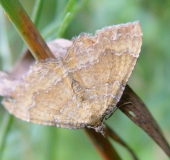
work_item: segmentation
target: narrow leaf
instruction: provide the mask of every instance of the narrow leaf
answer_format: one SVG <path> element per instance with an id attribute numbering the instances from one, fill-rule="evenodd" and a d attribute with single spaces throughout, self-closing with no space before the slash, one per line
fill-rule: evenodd
<path id="1" fill-rule="evenodd" d="M 163 149 L 166 154 L 170 157 L 170 147 L 164 137 L 158 125 L 143 102 L 141 100 L 133 91 L 128 85 L 127 85 L 119 103 L 118 104 L 118 108 L 125 114 L 136 124 L 146 132 L 159 146 Z"/>

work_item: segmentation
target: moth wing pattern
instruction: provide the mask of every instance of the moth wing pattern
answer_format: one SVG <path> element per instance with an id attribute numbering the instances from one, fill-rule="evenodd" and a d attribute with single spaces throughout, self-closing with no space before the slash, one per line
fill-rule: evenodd
<path id="1" fill-rule="evenodd" d="M 95 35 L 93 36 L 86 34 L 82 34 L 73 40 L 73 44 L 67 49 L 67 54 L 63 57 L 56 60 L 48 59 L 43 61 L 39 61 L 30 68 L 30 70 L 22 79 L 18 80 L 16 85 L 11 90 L 11 95 L 3 99 L 3 104 L 8 111 L 17 117 L 26 121 L 41 124 L 73 129 L 86 127 L 91 127 L 95 128 L 100 124 L 101 124 L 104 118 L 107 114 L 111 113 L 120 99 L 126 84 L 133 70 L 140 52 L 142 41 L 142 33 L 139 22 L 130 23 L 106 27 L 101 30 L 97 31 Z"/>

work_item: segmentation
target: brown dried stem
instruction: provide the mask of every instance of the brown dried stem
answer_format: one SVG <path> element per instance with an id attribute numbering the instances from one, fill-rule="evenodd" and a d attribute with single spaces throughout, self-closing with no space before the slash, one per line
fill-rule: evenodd
<path id="1" fill-rule="evenodd" d="M 107 124 L 105 130 L 106 136 L 108 136 L 109 137 L 124 147 L 128 150 L 131 155 L 133 159 L 134 160 L 138 160 L 137 156 L 135 154 L 131 149 L 118 135 L 119 134 L 116 134 Z"/>
<path id="2" fill-rule="evenodd" d="M 135 94 L 131 88 L 127 85 L 121 98 L 121 99 L 118 104 L 119 109 L 125 114 L 137 125 L 145 131 L 160 147 L 164 150 L 166 154 L 170 157 L 170 147 L 164 137 L 158 125 L 154 119 L 145 105 L 139 97 Z"/>
<path id="3" fill-rule="evenodd" d="M 117 160 L 121 160 L 121 159 L 118 154 L 115 150 L 110 142 L 107 137 L 104 137 L 101 133 L 97 133 L 94 129 L 90 129 L 86 128 L 84 130 L 85 132 L 88 136 L 94 145 L 98 152 L 104 160 L 113 160 L 113 159 Z"/>

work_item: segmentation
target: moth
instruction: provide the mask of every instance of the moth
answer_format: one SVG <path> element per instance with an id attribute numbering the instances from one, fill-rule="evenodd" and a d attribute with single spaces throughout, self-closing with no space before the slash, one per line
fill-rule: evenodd
<path id="1" fill-rule="evenodd" d="M 133 70 L 140 53 L 142 41 L 142 32 L 139 22 L 134 22 L 125 24 L 109 26 L 97 31 L 94 36 L 87 34 L 81 34 L 72 40 L 72 45 L 66 48 L 66 52 L 63 54 L 58 54 L 55 59 L 49 59 L 38 61 L 30 67 L 30 70 L 20 79 L 15 79 L 11 76 L 1 72 L 0 85 L 0 94 L 5 97 L 2 102 L 4 106 L 10 113 L 19 118 L 28 122 L 46 125 L 50 125 L 63 128 L 75 129 L 87 127 L 93 128 L 97 131 L 101 131 L 103 126 L 103 122 L 106 115 L 111 114 L 115 108 L 121 97 L 127 82 Z"/>

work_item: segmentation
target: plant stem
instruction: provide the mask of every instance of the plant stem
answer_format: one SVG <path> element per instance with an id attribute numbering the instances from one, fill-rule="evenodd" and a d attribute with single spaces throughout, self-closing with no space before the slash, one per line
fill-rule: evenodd
<path id="1" fill-rule="evenodd" d="M 5 114 L 3 118 L 3 120 L 2 124 L 3 124 L 1 128 L 0 143 L 0 151 L 1 155 L 0 153 L 0 159 L 2 159 L 3 153 L 4 148 L 6 140 L 7 140 L 6 136 L 9 130 L 12 123 L 12 117 L 14 117 L 9 114 Z"/>
<path id="2" fill-rule="evenodd" d="M 44 0 L 36 0 L 34 6 L 33 13 L 31 17 L 33 18 L 31 18 L 34 23 L 35 26 L 37 26 L 40 19 L 40 15 L 42 8 Z"/>
<path id="3" fill-rule="evenodd" d="M 55 58 L 54 56 L 38 31 L 34 26 L 30 19 L 21 5 L 18 0 L 0 0 L 0 2 L 2 6 L 6 12 L 8 17 L 20 34 L 21 36 L 27 44 L 35 59 L 38 60 L 50 58 Z"/>

